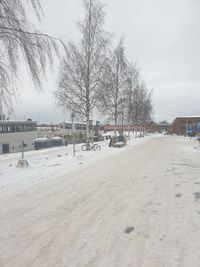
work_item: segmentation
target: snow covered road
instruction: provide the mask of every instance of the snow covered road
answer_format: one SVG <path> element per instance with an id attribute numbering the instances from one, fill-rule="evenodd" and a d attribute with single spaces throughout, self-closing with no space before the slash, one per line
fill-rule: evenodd
<path id="1" fill-rule="evenodd" d="M 196 142 L 182 137 L 155 137 L 140 142 L 108 157 L 94 160 L 89 164 L 73 170 L 65 175 L 57 175 L 57 179 L 50 179 L 25 187 L 17 186 L 16 190 L 4 190 L 0 196 L 0 267 L 7 267 L 44 267 L 64 267 L 97 267 L 196 267 L 200 267 L 200 150 L 194 148 Z"/>

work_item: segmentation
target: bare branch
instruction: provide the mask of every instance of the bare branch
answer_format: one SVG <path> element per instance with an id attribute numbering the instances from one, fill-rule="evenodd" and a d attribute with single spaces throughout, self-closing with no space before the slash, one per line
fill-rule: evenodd
<path id="1" fill-rule="evenodd" d="M 103 30 L 104 15 L 103 6 L 98 0 L 84 0 L 83 5 L 85 12 L 85 16 L 83 20 L 79 25 L 82 35 L 81 43 L 77 45 L 71 42 L 65 47 L 65 57 L 61 59 L 61 63 L 58 80 L 58 88 L 56 92 L 57 103 L 61 105 L 65 105 L 68 109 L 83 115 L 85 117 L 87 124 L 87 139 L 89 136 L 89 122 L 91 113 L 94 107 L 97 106 L 102 94 L 102 83 L 104 72 L 105 54 L 108 42 L 109 44 L 110 35 Z"/>
<path id="2" fill-rule="evenodd" d="M 27 18 L 26 13 L 27 4 L 31 4 L 36 15 L 40 22 L 43 15 L 43 12 L 39 0 L 30 0 L 26 2 L 21 0 L 0 0 L 0 57 L 1 58 L 0 65 L 0 80 L 1 80 L 4 98 L 4 102 L 8 104 L 10 96 L 17 93 L 17 89 L 16 80 L 18 80 L 18 73 L 20 68 L 21 62 L 26 61 L 31 77 L 37 88 L 41 89 L 42 83 L 42 79 L 46 72 L 47 66 L 51 66 L 53 61 L 53 54 L 58 53 L 57 44 L 58 39 L 51 37 L 48 35 L 36 31 Z M 21 54 L 23 56 L 22 60 Z"/>

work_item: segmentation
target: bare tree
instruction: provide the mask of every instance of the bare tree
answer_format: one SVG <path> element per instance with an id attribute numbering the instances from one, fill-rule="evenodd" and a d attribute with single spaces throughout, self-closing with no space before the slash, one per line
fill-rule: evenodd
<path id="1" fill-rule="evenodd" d="M 121 38 L 117 46 L 111 54 L 107 59 L 105 66 L 106 79 L 104 81 L 104 93 L 101 101 L 103 110 L 108 114 L 109 114 L 113 117 L 114 121 L 115 128 L 114 130 L 114 134 L 116 137 L 116 128 L 120 114 L 122 114 L 122 107 L 124 106 L 124 102 L 125 92 L 127 80 L 126 73 L 126 69 L 127 65 L 124 50 L 123 39 Z"/>
<path id="2" fill-rule="evenodd" d="M 152 119 L 153 106 L 152 105 L 152 95 L 153 91 L 152 90 L 150 91 L 147 90 L 146 85 L 142 88 L 143 96 L 143 98 L 141 112 L 141 120 L 143 123 L 147 123 L 151 121 Z"/>
<path id="3" fill-rule="evenodd" d="M 131 64 L 133 63 L 128 63 L 127 70 L 127 79 L 126 96 L 126 100 L 127 112 L 126 116 L 127 122 L 130 126 L 132 120 L 132 118 L 131 120 L 133 109 L 133 96 L 135 88 L 138 86 L 138 82 L 139 72 L 135 65 Z"/>
<path id="4" fill-rule="evenodd" d="M 47 65 L 51 66 L 53 58 L 52 49 L 53 47 L 57 51 L 55 39 L 47 35 L 40 32 L 37 32 L 27 18 L 27 4 L 31 5 L 39 21 L 40 21 L 43 14 L 41 5 L 39 0 L 31 0 L 27 1 L 23 0 L 1 0 L 0 3 L 0 85 L 2 98 L 8 107 L 11 103 L 11 99 L 12 95 L 15 95 L 17 88 L 18 73 L 21 62 L 25 60 L 28 66 L 32 79 L 37 87 L 41 89 L 41 83 L 42 77 L 44 77 Z"/>
<path id="5" fill-rule="evenodd" d="M 137 79 L 135 88 L 133 89 L 131 98 L 130 105 L 129 113 L 130 119 L 132 123 L 143 124 L 150 121 L 151 120 L 152 110 L 153 110 L 152 105 L 152 91 L 148 91 L 144 82 L 142 82 L 140 83 Z"/>
<path id="6" fill-rule="evenodd" d="M 80 31 L 81 29 L 82 39 L 78 45 L 72 42 L 68 43 L 65 50 L 65 55 L 62 59 L 58 80 L 58 88 L 56 92 L 56 97 L 58 105 L 60 105 L 76 113 L 84 116 L 86 120 L 86 142 L 89 143 L 89 124 L 92 111 L 102 97 L 102 81 L 104 73 L 105 53 L 110 37 L 108 33 L 103 30 L 104 19 L 105 15 L 103 9 L 103 5 L 97 0 L 84 0 L 83 5 L 85 13 L 85 18 L 79 25 Z"/>

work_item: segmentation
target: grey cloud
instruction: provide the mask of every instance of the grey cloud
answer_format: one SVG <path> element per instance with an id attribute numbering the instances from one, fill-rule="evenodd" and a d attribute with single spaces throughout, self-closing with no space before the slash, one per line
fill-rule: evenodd
<path id="1" fill-rule="evenodd" d="M 200 8 L 200 1 L 196 0 L 139 0 L 105 0 L 107 14 L 105 28 L 111 32 L 115 33 L 114 39 L 119 37 L 124 33 L 128 58 L 134 62 L 137 61 L 142 71 L 144 77 L 149 89 L 154 88 L 155 119 L 160 120 L 166 119 L 171 120 L 176 116 L 185 113 L 192 115 L 196 113 L 200 113 L 200 108 L 198 104 L 198 99 L 200 99 L 200 78 L 199 74 L 200 64 L 200 18 L 199 14 Z M 50 34 L 57 36 L 63 36 L 66 40 L 78 38 L 79 34 L 76 23 L 82 17 L 81 0 L 61 0 L 57 1 L 53 0 L 43 0 L 45 19 L 41 28 Z M 52 94 L 55 88 L 55 73 L 48 83 L 47 88 L 48 101 L 44 98 L 42 113 L 49 113 L 48 116 L 53 118 L 58 121 L 63 120 L 63 116 L 60 111 L 56 111 Z M 19 103 L 16 109 L 16 115 L 21 116 L 20 112 L 27 107 L 26 103 L 31 102 L 26 95 L 22 101 L 24 103 Z M 37 100 L 31 100 L 32 106 L 29 114 L 35 116 L 34 102 L 37 106 Z M 31 83 L 27 80 L 24 87 L 26 88 Z M 49 110 L 49 102 L 51 103 L 53 112 Z"/>

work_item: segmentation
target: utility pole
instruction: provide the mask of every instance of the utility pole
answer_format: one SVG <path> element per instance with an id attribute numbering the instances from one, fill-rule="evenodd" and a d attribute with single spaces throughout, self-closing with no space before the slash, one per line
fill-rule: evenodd
<path id="1" fill-rule="evenodd" d="M 75 125 L 74 121 L 75 115 L 73 111 L 71 114 L 72 128 L 73 142 L 73 155 L 75 158 Z"/>
<path id="2" fill-rule="evenodd" d="M 24 158 L 24 142 L 23 140 L 21 144 L 22 150 L 22 161 Z"/>

